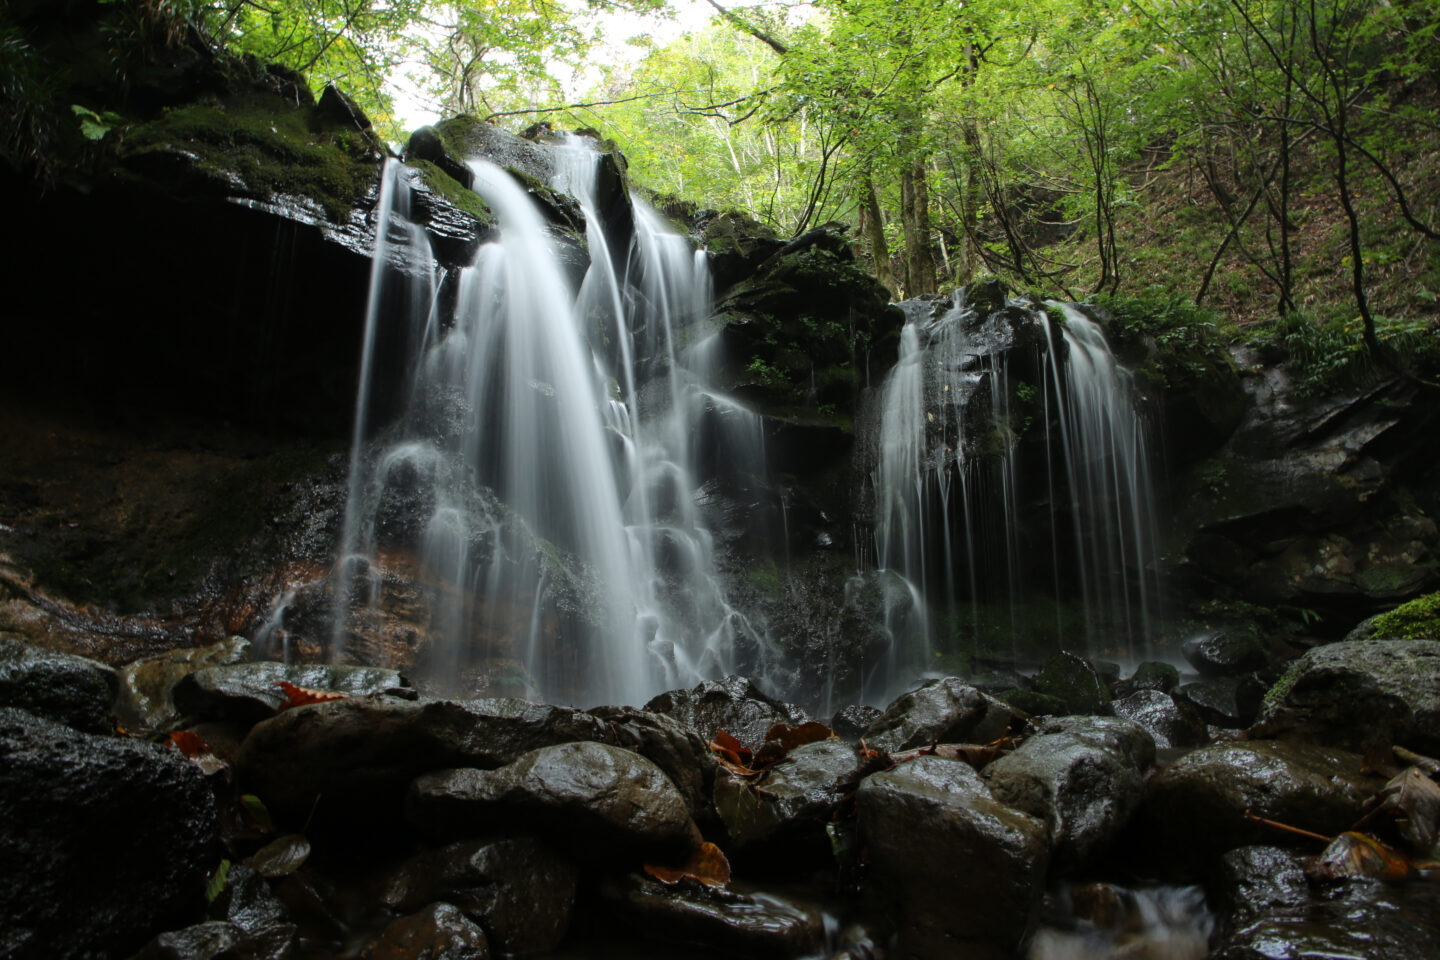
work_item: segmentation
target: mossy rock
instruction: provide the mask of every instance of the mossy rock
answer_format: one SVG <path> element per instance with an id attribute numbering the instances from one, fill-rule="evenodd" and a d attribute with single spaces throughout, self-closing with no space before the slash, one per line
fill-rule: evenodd
<path id="1" fill-rule="evenodd" d="M 1072 653 L 1064 652 L 1048 660 L 1034 679 L 1036 692 L 1060 700 L 1064 705 L 1066 714 L 1109 714 L 1111 697 L 1107 687 L 1094 668 L 1087 660 Z"/>
<path id="2" fill-rule="evenodd" d="M 1404 604 L 1387 613 L 1379 615 L 1372 620 L 1373 637 L 1377 639 L 1425 639 L 1440 640 L 1440 591 L 1423 596 Z"/>
<path id="3" fill-rule="evenodd" d="M 999 698 L 1011 706 L 1032 716 L 1059 716 L 1071 713 L 1065 700 L 1059 697 L 1035 691 L 1015 688 L 999 693 Z"/>

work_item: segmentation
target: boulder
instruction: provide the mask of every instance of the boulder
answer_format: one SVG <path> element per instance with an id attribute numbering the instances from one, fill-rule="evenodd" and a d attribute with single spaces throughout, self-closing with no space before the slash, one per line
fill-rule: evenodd
<path id="1" fill-rule="evenodd" d="M 1265 697 L 1255 736 L 1300 736 L 1362 752 L 1377 741 L 1400 744 L 1429 755 L 1440 753 L 1440 640 L 1392 640 L 1347 641 L 1314 648 L 1292 664 Z"/>
<path id="2" fill-rule="evenodd" d="M 1255 911 L 1230 930 L 1210 956 L 1214 960 L 1248 960 L 1358 958 L 1366 960 L 1412 960 L 1416 958 L 1440 956 L 1440 918 L 1436 917 L 1434 892 L 1427 883 L 1386 884 L 1375 880 L 1356 878 L 1311 891 L 1303 901 L 1293 902 L 1286 896 Z"/>
<path id="3" fill-rule="evenodd" d="M 255 723 L 272 716 L 288 700 L 281 681 L 306 689 L 357 697 L 406 688 L 410 685 L 397 671 L 373 667 L 320 664 L 285 664 L 270 660 L 208 667 L 184 675 L 174 686 L 172 696 L 176 709 L 187 718 L 195 720 L 226 720 Z"/>
<path id="4" fill-rule="evenodd" d="M 173 748 L 125 738 L 87 734 L 16 709 L 0 708 L 0 822 L 5 824 L 0 850 L 0 914 L 6 958 L 127 957 L 156 933 L 201 918 L 206 872 L 218 861 L 214 796 L 197 766 Z"/>
<path id="5" fill-rule="evenodd" d="M 877 708 L 869 705 L 853 704 L 836 711 L 828 724 L 837 736 L 853 744 L 863 737 L 868 728 L 881 716 L 881 711 Z"/>
<path id="6" fill-rule="evenodd" d="M 1066 714 L 1101 714 L 1109 712 L 1110 694 L 1107 685 L 1088 661 L 1072 653 L 1063 652 L 1048 660 L 1033 680 L 1035 692 L 1058 699 L 1064 703 Z"/>
<path id="7" fill-rule="evenodd" d="M 1270 846 L 1247 846 L 1231 850 L 1221 857 L 1214 882 L 1216 904 L 1224 930 L 1236 931 L 1277 910 L 1301 906 L 1310 898 L 1310 886 L 1298 855 L 1282 848 Z"/>
<path id="8" fill-rule="evenodd" d="M 1187 701 L 1183 706 L 1167 694 L 1155 689 L 1140 689 L 1128 696 L 1112 701 L 1112 708 L 1116 716 L 1137 723 L 1150 734 L 1156 747 L 1162 749 L 1199 746 L 1207 741 L 1206 723 L 1198 711 Z"/>
<path id="9" fill-rule="evenodd" d="M 1246 727 L 1256 719 L 1266 687 L 1254 674 L 1237 677 L 1214 677 L 1184 684 L 1176 688 L 1172 695 L 1176 702 L 1192 707 L 1206 722 L 1225 728 L 1236 729 Z"/>
<path id="10" fill-rule="evenodd" d="M 554 949 L 563 939 L 570 924 L 578 876 L 576 868 L 540 840 L 525 836 L 508 839 L 464 841 L 420 854 L 403 864 L 388 880 L 379 900 L 388 908 L 400 912 L 413 912 L 426 903 L 441 901 L 453 905 L 484 928 L 494 949 L 507 954 L 523 954 Z"/>
<path id="11" fill-rule="evenodd" d="M 636 753 L 600 743 L 584 742 L 539 748 L 496 770 L 454 769 L 425 774 L 414 781 L 407 799 L 407 816 L 413 824 L 434 835 L 453 838 L 476 834 L 478 828 L 502 823 L 518 829 L 530 828 L 547 835 L 562 834 L 590 855 L 645 852 L 682 853 L 698 845 L 699 836 L 683 797 L 657 766 Z"/>
<path id="12" fill-rule="evenodd" d="M 713 739 L 717 730 L 723 729 L 752 750 L 759 748 L 767 731 L 777 723 L 797 724 L 807 719 L 802 713 L 763 692 L 751 680 L 733 675 L 718 681 L 708 681 L 688 690 L 675 690 L 660 694 L 645 705 L 645 710 L 668 716 L 688 726 L 707 740 Z"/>
<path id="13" fill-rule="evenodd" d="M 1150 778 L 1139 818 L 1152 853 L 1176 868 L 1204 863 L 1235 847 L 1264 843 L 1287 844 L 1293 837 L 1249 820 L 1247 813 L 1327 836 L 1349 829 L 1360 818 L 1366 800 L 1381 786 L 1379 779 L 1365 776 L 1360 755 L 1315 745 L 1274 741 L 1235 741 L 1198 748 Z"/>
<path id="14" fill-rule="evenodd" d="M 1015 716 L 1008 705 L 975 689 L 957 678 L 949 677 L 930 682 L 896 699 L 863 735 L 868 747 L 878 750 L 892 752 L 926 746 L 936 742 L 959 743 L 987 743 L 1004 735 Z"/>
<path id="15" fill-rule="evenodd" d="M 848 789 L 852 788 L 859 761 L 854 748 L 843 740 L 830 739 L 801 746 L 791 751 L 787 761 L 774 767 L 760 779 L 752 781 L 722 769 L 715 782 L 715 806 L 731 840 L 739 847 L 805 834 L 823 851 L 828 849 L 824 831 Z"/>
<path id="16" fill-rule="evenodd" d="M 119 678 L 115 670 L 98 662 L 74 655 L 52 651 L 0 637 L 0 706 L 13 707 L 89 732 L 98 733 L 111 730 L 110 715 L 119 690 Z"/>
<path id="17" fill-rule="evenodd" d="M 209 667 L 237 664 L 248 658 L 251 646 L 248 640 L 237 636 L 217 643 L 199 647 L 178 649 L 141 659 L 120 669 L 121 695 L 117 706 L 122 722 L 139 729 L 162 730 L 172 727 L 181 719 L 172 695 L 173 688 L 184 676 Z"/>
<path id="18" fill-rule="evenodd" d="M 634 707 L 597 707 L 588 712 L 603 724 L 604 742 L 633 751 L 647 758 L 661 769 L 685 798 L 694 818 L 709 822 L 715 816 L 711 794 L 717 763 L 705 740 L 692 728 L 669 716 Z"/>
<path id="19" fill-rule="evenodd" d="M 964 957 L 975 960 L 1010 960 L 1018 954 L 1037 917 L 1049 859 L 1045 823 L 996 801 L 969 765 L 933 757 L 921 757 L 865 779 L 856 795 L 860 830 L 869 852 L 870 878 L 892 905 L 904 954 L 925 957 Z"/>
<path id="20" fill-rule="evenodd" d="M 415 777 L 430 770 L 464 765 L 489 768 L 503 766 L 537 747 L 604 737 L 601 721 L 579 710 L 507 699 L 462 701 L 352 698 L 293 708 L 255 726 L 240 748 L 235 774 L 244 791 L 258 794 L 277 818 L 303 823 L 319 795 L 323 795 L 327 817 L 387 823 L 401 819 L 406 788 Z"/>
<path id="21" fill-rule="evenodd" d="M 1186 660 L 1203 676 L 1236 676 L 1263 668 L 1268 665 L 1269 658 L 1263 646 L 1252 637 L 1221 631 L 1190 638 L 1182 644 L 1181 651 Z"/>
<path id="22" fill-rule="evenodd" d="M 1172 664 L 1159 661 L 1145 661 L 1138 664 L 1132 676 L 1123 681 L 1124 691 L 1129 692 L 1148 690 L 1159 691 L 1167 694 L 1179 684 L 1179 670 Z"/>
<path id="23" fill-rule="evenodd" d="M 229 922 L 243 931 L 253 933 L 265 928 L 285 923 L 287 916 L 284 906 L 271 890 L 265 878 L 255 870 L 242 864 L 232 863 L 227 873 L 225 886 L 209 905 L 208 913 L 211 919 Z"/>
<path id="24" fill-rule="evenodd" d="M 397 919 L 387 926 L 377 939 L 365 947 L 360 954 L 361 960 L 489 960 L 491 953 L 483 930 L 452 905 L 437 902 L 412 915 Z"/>
<path id="25" fill-rule="evenodd" d="M 160 934 L 133 956 L 130 960 L 289 960 L 295 954 L 297 928 L 291 924 L 274 925 L 251 931 L 226 921 L 209 921 Z"/>
<path id="26" fill-rule="evenodd" d="M 668 886 L 633 873 L 618 880 L 605 881 L 600 894 L 611 908 L 645 937 L 705 947 L 726 955 L 750 958 L 788 958 L 816 955 L 826 944 L 824 916 L 819 908 L 771 895 L 755 896 L 689 882 Z"/>
<path id="27" fill-rule="evenodd" d="M 1153 763 L 1155 746 L 1149 734 L 1140 725 L 1123 719 L 1073 717 L 1047 724 L 1038 736 L 1027 739 L 1019 748 L 987 765 L 982 773 L 993 798 L 1037 818 L 1049 827 L 1053 871 L 1072 872 L 1096 860 L 1117 838 L 1141 802 L 1144 792 L 1143 772 Z"/>

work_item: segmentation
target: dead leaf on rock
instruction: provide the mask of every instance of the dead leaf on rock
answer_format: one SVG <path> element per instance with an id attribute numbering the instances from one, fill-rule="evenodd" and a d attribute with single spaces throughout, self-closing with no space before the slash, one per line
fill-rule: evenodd
<path id="1" fill-rule="evenodd" d="M 247 860 L 245 864 L 268 878 L 289 876 L 299 870 L 310 856 L 311 846 L 307 838 L 301 833 L 283 835 L 263 847 Z"/>
<path id="2" fill-rule="evenodd" d="M 198 734 L 188 730 L 182 730 L 171 733 L 166 740 L 198 766 L 205 777 L 228 769 L 228 764 L 214 755 L 209 746 Z"/>
<path id="3" fill-rule="evenodd" d="M 643 868 L 646 873 L 667 885 L 675 885 L 685 879 L 693 880 L 709 886 L 723 887 L 729 883 L 731 876 L 729 861 L 717 845 L 705 841 L 692 854 L 681 868 L 671 868 L 648 864 Z"/>
<path id="4" fill-rule="evenodd" d="M 1319 879 L 1335 879 L 1345 877 L 1367 877 L 1393 882 L 1408 879 L 1416 874 L 1415 864 L 1403 853 L 1368 834 L 1348 831 L 1335 838 L 1307 871 Z"/>
<path id="5" fill-rule="evenodd" d="M 348 698 L 347 694 L 300 687 L 287 681 L 278 681 L 278 685 L 285 694 L 286 700 L 277 708 L 277 712 L 281 712 L 290 708 Z"/>
<path id="6" fill-rule="evenodd" d="M 1416 853 L 1426 853 L 1434 847 L 1440 822 L 1440 787 L 1418 767 L 1412 766 L 1394 777 L 1368 803 L 1374 807 L 1352 828 L 1358 830 L 1380 815 L 1394 817 L 1399 834 Z"/>

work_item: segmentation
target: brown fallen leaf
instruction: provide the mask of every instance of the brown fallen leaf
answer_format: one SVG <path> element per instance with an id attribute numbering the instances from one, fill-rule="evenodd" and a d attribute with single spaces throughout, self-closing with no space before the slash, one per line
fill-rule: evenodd
<path id="1" fill-rule="evenodd" d="M 202 754 L 211 752 L 209 747 L 199 735 L 189 730 L 181 730 L 170 733 L 167 740 L 188 758 L 195 759 Z"/>
<path id="2" fill-rule="evenodd" d="M 266 845 L 245 861 L 246 865 L 268 878 L 284 877 L 294 873 L 306 862 L 311 852 L 311 846 L 304 834 L 292 833 L 280 837 Z"/>
<path id="3" fill-rule="evenodd" d="M 710 842 L 704 842 L 693 852 L 681 868 L 672 868 L 646 864 L 643 868 L 646 873 L 667 885 L 675 885 L 685 879 L 691 879 L 709 886 L 723 887 L 730 882 L 731 872 L 728 860 L 718 846 Z"/>
<path id="4" fill-rule="evenodd" d="M 1335 879 L 1345 877 L 1369 877 L 1385 881 L 1396 882 L 1416 876 L 1416 866 L 1406 855 L 1369 834 L 1348 831 L 1335 838 L 1306 871 L 1319 879 Z"/>
<path id="5" fill-rule="evenodd" d="M 1416 766 L 1411 766 L 1391 779 L 1367 804 L 1373 807 L 1351 830 L 1359 830 L 1377 817 L 1386 816 L 1394 818 L 1398 832 L 1412 850 L 1418 853 L 1427 853 L 1434 847 L 1440 827 L 1440 786 Z"/>
<path id="6" fill-rule="evenodd" d="M 347 694 L 300 687 L 287 681 L 278 681 L 278 685 L 285 694 L 286 699 L 276 711 L 280 712 L 295 707 L 348 698 Z"/>

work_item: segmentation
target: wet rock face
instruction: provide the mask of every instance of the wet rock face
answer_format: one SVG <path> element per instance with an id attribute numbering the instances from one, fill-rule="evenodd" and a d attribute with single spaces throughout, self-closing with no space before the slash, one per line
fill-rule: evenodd
<path id="1" fill-rule="evenodd" d="M 987 743 L 1002 736 L 1010 726 L 1014 716 L 1008 705 L 975 689 L 955 677 L 930 682 L 894 701 L 863 735 L 867 745 L 873 749 L 891 752 L 925 746 L 935 742 L 954 743 Z"/>
<path id="2" fill-rule="evenodd" d="M 1257 717 L 1266 685 L 1252 674 L 1238 677 L 1215 677 L 1181 685 L 1172 694 L 1177 703 L 1184 704 L 1200 714 L 1206 722 L 1230 729 L 1238 729 L 1249 725 Z"/>
<path id="3" fill-rule="evenodd" d="M 1168 693 L 1179 684 L 1179 670 L 1172 664 L 1156 661 L 1146 661 L 1137 665 L 1134 674 L 1122 682 L 1116 694 L 1121 696 L 1143 690 L 1148 690 Z"/>
<path id="4" fill-rule="evenodd" d="M 825 945 L 824 917 L 819 909 L 768 895 L 761 897 L 695 884 L 668 886 L 635 874 L 603 884 L 601 894 L 609 906 L 644 937 L 696 945 L 739 956 L 778 959 L 812 955 Z"/>
<path id="5" fill-rule="evenodd" d="M 173 700 L 173 688 L 185 675 L 213 666 L 238 663 L 249 656 L 251 644 L 242 637 L 233 637 L 225 641 L 201 647 L 175 650 L 145 658 L 125 666 L 120 672 L 122 684 L 121 698 L 118 705 L 122 720 L 139 729 L 157 730 L 173 725 L 181 718 Z"/>
<path id="6" fill-rule="evenodd" d="M 764 742 L 765 733 L 777 723 L 795 724 L 805 720 L 803 713 L 762 692 L 753 682 L 741 676 L 730 676 L 718 681 L 707 681 L 687 690 L 677 690 L 659 694 L 645 705 L 645 710 L 668 716 L 686 725 L 706 739 L 714 738 L 717 730 L 724 730 L 753 751 Z"/>
<path id="7" fill-rule="evenodd" d="M 1125 697 L 1112 701 L 1112 708 L 1116 716 L 1137 723 L 1149 733 L 1158 749 L 1199 746 L 1207 740 L 1207 729 L 1203 717 L 1187 703 L 1183 707 L 1167 694 L 1154 689 L 1142 689 Z"/>
<path id="8" fill-rule="evenodd" d="M 901 944 L 910 955 L 925 957 L 961 956 L 989 960 L 1015 957 L 1035 921 L 1044 887 L 1049 855 L 1046 824 L 995 800 L 968 764 L 931 757 L 922 757 L 866 779 L 857 793 L 860 832 L 869 849 L 872 880 L 895 905 Z"/>
<path id="9" fill-rule="evenodd" d="M 989 791 L 997 799 L 1048 824 L 1054 871 L 1071 872 L 1100 857 L 1115 840 L 1140 804 L 1144 791 L 1143 772 L 1154 760 L 1154 745 L 1148 733 L 1136 723 L 1114 718 L 1071 718 L 1046 725 L 1040 735 L 1026 740 L 1017 750 L 985 766 L 984 774 Z"/>
<path id="10" fill-rule="evenodd" d="M 829 725 L 836 735 L 850 742 L 855 742 L 862 738 L 867 730 L 881 716 L 882 711 L 872 706 L 855 704 L 845 707 L 837 711 L 831 719 Z"/>
<path id="11" fill-rule="evenodd" d="M 468 701 L 344 699 L 291 709 L 257 725 L 243 742 L 236 764 L 237 779 L 247 792 L 259 794 L 277 818 L 303 823 L 318 794 L 326 796 L 329 815 L 352 821 L 395 823 L 402 819 L 405 790 L 421 773 L 462 764 L 488 768 L 502 766 L 541 746 L 604 737 L 600 721 L 579 710 L 501 699 Z"/>
<path id="12" fill-rule="evenodd" d="M 1315 648 L 1296 661 L 1266 696 L 1255 733 L 1266 736 L 1295 735 L 1354 750 L 1364 750 L 1377 741 L 1400 744 L 1430 755 L 1440 752 L 1440 640 L 1371 640 L 1342 642 Z"/>
<path id="13" fill-rule="evenodd" d="M 702 736 L 694 730 L 670 716 L 633 708 L 608 706 L 591 709 L 589 713 L 603 723 L 604 742 L 638 753 L 657 765 L 681 793 L 697 821 L 708 821 L 714 817 L 711 789 L 718 764 Z"/>
<path id="14" fill-rule="evenodd" d="M 292 925 L 279 925 L 251 931 L 226 921 L 209 921 L 160 934 L 133 956 L 132 960 L 227 960 L 232 957 L 238 960 L 285 960 L 294 954 L 296 928 Z"/>
<path id="15" fill-rule="evenodd" d="M 59 653 L 0 637 L 0 706 L 14 707 L 90 733 L 110 730 L 110 716 L 119 691 L 120 681 L 115 670 L 97 662 L 69 654 Z"/>
<path id="16" fill-rule="evenodd" d="M 1265 667 L 1269 661 L 1264 648 L 1253 638 L 1221 632 L 1217 632 L 1190 639 L 1182 643 L 1181 653 L 1191 665 L 1204 676 L 1232 676 L 1239 675 Z"/>
<path id="17" fill-rule="evenodd" d="M 1276 741 L 1234 742 L 1203 747 L 1186 755 L 1150 778 L 1139 818 L 1152 852 L 1173 867 L 1203 865 L 1231 848 L 1280 840 L 1274 831 L 1246 819 L 1246 813 L 1331 836 L 1350 828 L 1360 817 L 1365 802 L 1380 785 L 1379 778 L 1363 775 L 1360 755 L 1307 744 Z"/>
<path id="18" fill-rule="evenodd" d="M 425 774 L 414 781 L 407 800 L 407 818 L 419 828 L 437 836 L 466 836 L 488 821 L 530 827 L 569 838 L 592 856 L 617 851 L 683 852 L 699 844 L 699 835 L 683 798 L 660 769 L 638 754 L 600 743 L 570 743 L 537 749 L 496 770 L 456 769 Z"/>
<path id="19" fill-rule="evenodd" d="M 776 766 L 756 783 L 722 770 L 715 781 L 715 806 L 731 840 L 739 847 L 805 834 L 823 850 L 825 846 L 824 830 L 853 780 L 859 762 L 855 750 L 843 740 L 833 739 L 804 745 L 789 752 L 788 762 Z"/>
<path id="20" fill-rule="evenodd" d="M 253 723 L 269 718 L 288 700 L 285 691 L 279 684 L 283 681 L 305 689 L 356 696 L 362 696 L 402 690 L 410 685 L 397 671 L 372 667 L 318 664 L 286 664 L 269 660 L 204 668 L 184 675 L 171 691 L 177 711 L 188 717 L 205 720 L 228 720 Z"/>
<path id="21" fill-rule="evenodd" d="M 86 734 L 15 709 L 0 709 L 0 822 L 5 823 L 5 841 L 0 846 L 0 917 L 4 918 L 6 956 L 17 958 L 72 956 L 124 958 L 140 947 L 154 930 L 180 926 L 200 916 L 206 872 L 217 862 L 215 801 L 198 768 L 173 749 L 131 739 Z"/>
<path id="22" fill-rule="evenodd" d="M 1035 692 L 1056 698 L 1064 704 L 1064 712 L 1072 714 L 1102 714 L 1108 712 L 1110 699 L 1108 688 L 1093 666 L 1083 658 L 1070 653 L 1062 653 L 1047 661 L 1033 681 Z"/>
<path id="23" fill-rule="evenodd" d="M 389 909 L 404 913 L 413 912 L 425 904 L 440 901 L 457 906 L 464 915 L 483 927 L 493 948 L 507 954 L 524 954 L 554 949 L 564 937 L 570 923 L 578 875 L 576 867 L 538 839 L 524 837 L 511 839 L 464 841 L 422 854 L 408 861 L 388 880 L 380 900 Z"/>
<path id="24" fill-rule="evenodd" d="M 445 903 L 435 903 L 412 915 L 398 919 L 387 926 L 378 939 L 365 947 L 359 956 L 364 960 L 408 960 L 413 957 L 428 960 L 488 960 L 492 955 L 483 930 L 452 905 Z"/>
<path id="25" fill-rule="evenodd" d="M 1281 848 L 1269 846 L 1249 846 L 1231 850 L 1221 858 L 1217 873 L 1218 904 L 1226 930 L 1236 931 L 1277 910 L 1303 905 L 1310 898 L 1310 886 L 1297 855 Z"/>

